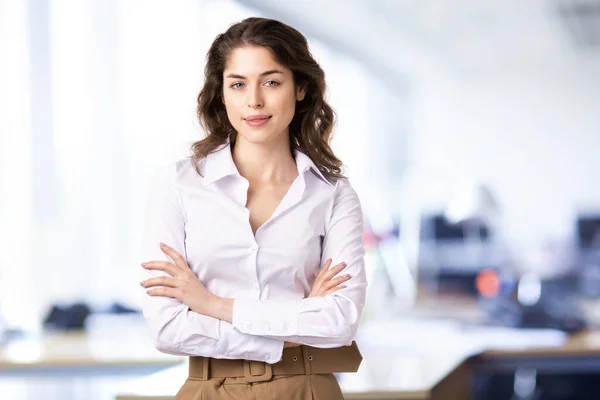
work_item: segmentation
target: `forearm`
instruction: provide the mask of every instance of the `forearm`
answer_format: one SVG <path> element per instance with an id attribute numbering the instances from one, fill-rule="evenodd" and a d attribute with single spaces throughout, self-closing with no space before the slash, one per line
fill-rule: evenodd
<path id="1" fill-rule="evenodd" d="M 210 309 L 209 313 L 211 317 L 230 323 L 232 324 L 234 299 L 232 298 L 226 298 L 215 296 L 213 303 L 209 308 Z"/>
<path id="2" fill-rule="evenodd" d="M 270 362 L 275 362 L 280 359 L 284 340 L 245 334 L 234 328 L 231 323 L 191 311 L 187 306 L 173 302 L 168 306 L 165 302 L 160 306 L 155 302 L 151 305 L 146 302 L 144 309 L 144 315 L 147 321 L 154 344 L 159 351 L 170 354 L 184 356 L 201 356 L 219 358 L 242 359 Z"/>
<path id="3" fill-rule="evenodd" d="M 359 322 L 362 309 L 362 303 L 356 303 L 347 297 L 339 296 L 329 296 L 318 298 L 311 298 L 300 300 L 235 300 L 233 307 L 232 325 L 243 333 L 282 340 L 288 342 L 303 344 L 319 347 L 337 347 L 350 344 L 354 337 Z"/>

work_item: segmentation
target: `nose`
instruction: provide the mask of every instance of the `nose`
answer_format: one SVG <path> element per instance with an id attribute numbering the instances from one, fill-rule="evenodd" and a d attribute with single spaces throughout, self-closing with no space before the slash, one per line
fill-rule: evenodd
<path id="1" fill-rule="evenodd" d="M 253 86 L 255 87 L 249 89 L 247 93 L 248 93 L 248 101 L 247 103 L 250 108 L 260 108 L 263 106 L 264 102 L 263 100 L 261 91 L 259 86 Z"/>

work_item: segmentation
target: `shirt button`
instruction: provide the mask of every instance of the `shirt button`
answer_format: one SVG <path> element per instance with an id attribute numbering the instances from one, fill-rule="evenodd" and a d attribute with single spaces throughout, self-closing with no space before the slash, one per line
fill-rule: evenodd
<path id="1" fill-rule="evenodd" d="M 265 355 L 265 359 L 268 360 L 270 360 L 270 355 L 266 354 L 268 355 Z"/>
<path id="2" fill-rule="evenodd" d="M 265 324 L 265 329 L 268 331 L 270 331 L 271 328 L 269 324 Z"/>
<path id="3" fill-rule="evenodd" d="M 244 325 L 246 329 L 250 329 L 252 326 L 251 322 L 247 321 L 244 324 Z"/>
<path id="4" fill-rule="evenodd" d="M 249 357 L 250 357 L 249 352 L 245 352 L 244 355 L 247 360 Z"/>

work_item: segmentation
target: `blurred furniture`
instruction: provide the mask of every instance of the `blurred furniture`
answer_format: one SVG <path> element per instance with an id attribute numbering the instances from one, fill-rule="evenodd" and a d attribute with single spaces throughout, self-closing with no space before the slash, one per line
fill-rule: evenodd
<path id="1" fill-rule="evenodd" d="M 163 354 L 157 351 L 148 340 L 138 337 L 134 339 L 129 338 L 108 338 L 91 335 L 83 331 L 76 332 L 44 334 L 36 337 L 22 338 L 12 340 L 0 347 L 0 376 L 15 375 L 29 375 L 42 374 L 46 372 L 76 374 L 80 375 L 110 373 L 124 373 L 128 371 L 148 373 L 182 363 L 184 359 Z"/>
<path id="2" fill-rule="evenodd" d="M 340 374 L 338 378 L 346 399 L 489 399 L 493 399 L 488 392 L 489 377 L 502 373 L 508 380 L 509 396 L 497 398 L 513 399 L 514 381 L 525 382 L 533 376 L 551 371 L 561 374 L 575 374 L 600 372 L 600 331 L 583 331 L 572 335 L 556 330 L 525 329 L 485 326 L 445 319 L 421 313 L 416 316 L 406 316 L 395 321 L 371 322 L 362 325 L 357 340 L 365 359 L 357 374 Z M 175 394 L 187 377 L 187 366 L 183 364 L 128 383 L 120 390 L 115 400 L 172 400 Z M 446 318 L 456 316 L 449 309 Z M 473 313 L 473 320 L 480 318 Z M 457 303 L 462 309 L 463 303 Z"/>
<path id="3" fill-rule="evenodd" d="M 128 335 L 124 329 L 113 326 L 112 333 L 100 332 L 71 332 L 63 334 L 44 334 L 40 336 L 9 340 L 0 347 L 0 399 L 5 400 L 27 400 L 50 399 L 73 400 L 103 400 L 112 399 L 119 388 L 127 381 L 140 378 L 183 362 L 183 358 L 165 355 L 157 351 L 147 337 L 147 333 L 131 328 Z"/>
<path id="4" fill-rule="evenodd" d="M 564 344 L 558 346 L 540 347 L 533 347 L 522 349 L 504 349 L 500 350 L 490 349 L 469 360 L 469 367 L 472 385 L 471 398 L 491 400 L 502 399 L 554 399 L 596 399 L 595 395 L 589 395 L 599 391 L 600 359 L 600 331 L 589 330 L 569 335 Z"/>
<path id="5" fill-rule="evenodd" d="M 431 354 L 418 357 L 414 355 L 368 353 L 357 374 L 339 374 L 338 378 L 346 399 L 401 399 L 405 400 L 444 399 L 467 399 L 469 389 L 465 362 L 466 354 L 457 353 L 442 356 Z M 187 365 L 181 365 L 145 377 L 125 386 L 115 400 L 173 400 L 175 394 L 187 378 Z"/>
<path id="6" fill-rule="evenodd" d="M 420 226 L 419 258 L 418 262 L 419 280 L 426 290 L 431 294 L 450 293 L 462 293 L 476 295 L 475 279 L 478 273 L 484 269 L 497 267 L 492 233 L 489 227 L 481 222 L 467 221 L 453 222 L 448 219 L 445 214 L 440 212 L 422 216 Z"/>
<path id="7" fill-rule="evenodd" d="M 498 238 L 498 205 L 490 189 L 484 185 L 473 182 L 464 182 L 456 187 L 443 210 L 421 214 L 419 234 L 419 271 L 421 282 L 428 286 L 433 293 L 453 291 L 475 295 L 475 276 L 484 269 L 501 267 Z"/>
<path id="8" fill-rule="evenodd" d="M 580 277 L 580 288 L 581 294 L 591 298 L 600 298 L 600 214 L 589 214 L 587 215 L 578 215 L 576 222 L 576 239 L 578 254 L 578 269 Z"/>

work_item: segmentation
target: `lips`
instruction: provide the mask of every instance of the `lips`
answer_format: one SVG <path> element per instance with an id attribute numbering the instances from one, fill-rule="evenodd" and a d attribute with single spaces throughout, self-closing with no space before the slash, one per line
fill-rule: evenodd
<path id="1" fill-rule="evenodd" d="M 253 115 L 255 116 L 251 116 L 244 118 L 247 125 L 251 126 L 252 127 L 260 127 L 264 125 L 269 121 L 271 117 L 266 115 Z"/>
<path id="2" fill-rule="evenodd" d="M 247 121 L 263 120 L 271 117 L 267 115 L 252 115 L 254 116 L 249 116 L 244 119 Z"/>

